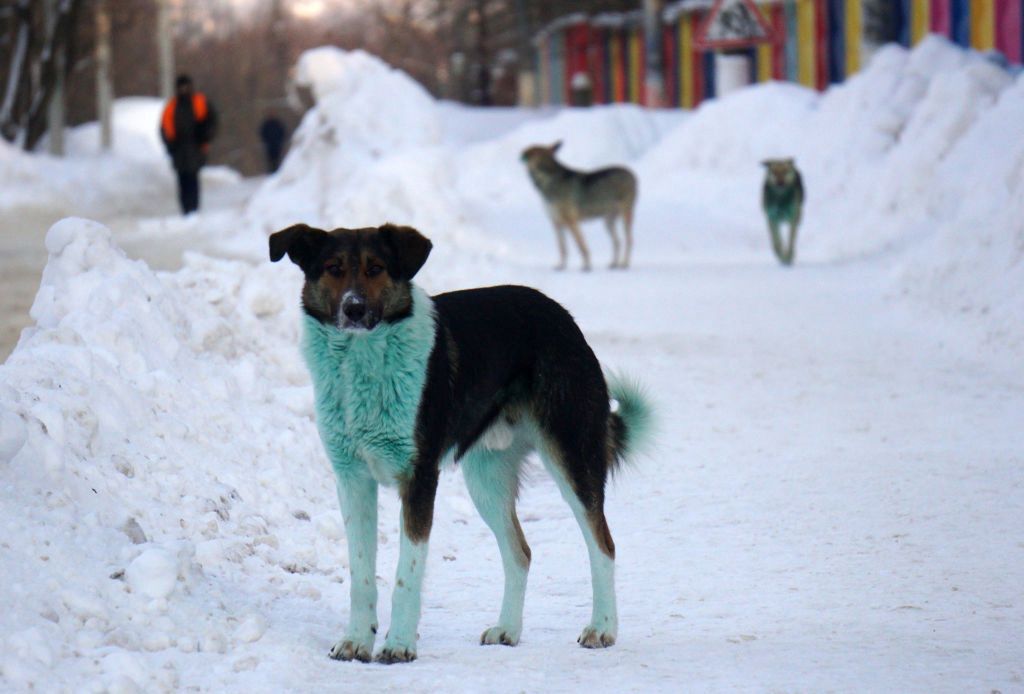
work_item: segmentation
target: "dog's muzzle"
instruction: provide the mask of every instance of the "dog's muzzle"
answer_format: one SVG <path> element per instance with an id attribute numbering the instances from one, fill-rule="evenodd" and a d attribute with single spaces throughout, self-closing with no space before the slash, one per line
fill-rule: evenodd
<path id="1" fill-rule="evenodd" d="M 378 321 L 374 313 L 370 311 L 364 298 L 355 294 L 348 294 L 342 299 L 341 308 L 342 320 L 338 320 L 342 329 L 372 329 Z"/>

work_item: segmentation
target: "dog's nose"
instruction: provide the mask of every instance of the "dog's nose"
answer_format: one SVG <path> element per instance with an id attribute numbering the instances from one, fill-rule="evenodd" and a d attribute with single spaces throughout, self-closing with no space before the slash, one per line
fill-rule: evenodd
<path id="1" fill-rule="evenodd" d="M 358 322 L 364 317 L 367 311 L 366 302 L 362 297 L 356 296 L 348 296 L 343 301 L 342 306 L 342 310 L 345 316 L 352 322 Z"/>

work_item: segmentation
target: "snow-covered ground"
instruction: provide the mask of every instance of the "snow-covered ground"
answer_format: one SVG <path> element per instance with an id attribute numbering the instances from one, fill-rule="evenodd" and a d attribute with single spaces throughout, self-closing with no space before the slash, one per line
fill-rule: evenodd
<path id="1" fill-rule="evenodd" d="M 587 110 L 486 112 L 434 102 L 408 79 L 361 54 L 308 53 L 299 69 L 319 95 L 281 172 L 260 185 L 234 183 L 239 196 L 190 220 L 154 217 L 105 227 L 79 218 L 62 221 L 45 234 L 48 259 L 27 331 L 0 371 L 0 642 L 0 689 L 99 691 L 346 691 L 368 687 L 414 691 L 1024 691 L 1024 603 L 1024 376 L 1020 369 L 1024 307 L 1024 83 L 938 40 L 911 52 L 886 48 L 865 74 L 821 96 L 785 84 L 756 87 L 688 115 L 617 106 Z M 520 513 L 534 556 L 522 643 L 514 649 L 475 645 L 499 608 L 502 574 L 494 540 L 473 509 L 458 473 L 446 473 L 439 493 L 416 664 L 387 667 L 330 661 L 325 655 L 347 621 L 347 559 L 332 481 L 313 425 L 311 392 L 298 350 L 300 272 L 291 265 L 266 263 L 266 232 L 298 220 L 332 226 L 399 222 L 417 224 L 436 244 L 419 281 L 430 291 L 507 282 L 536 285 L 572 310 L 603 363 L 641 378 L 659 405 L 658 446 L 610 487 L 607 512 L 619 555 L 620 644 L 605 652 L 583 651 L 573 641 L 589 615 L 589 573 L 580 533 L 551 481 L 539 470 L 524 489 Z M 554 273 L 555 241 L 516 155 L 524 145 L 562 139 L 565 160 L 581 167 L 628 162 L 641 178 L 635 266 L 630 272 Z M 785 271 L 773 261 L 758 208 L 759 158 L 795 154 L 810 193 L 796 267 Z M 397 553 L 398 501 L 383 494 L 380 533 L 381 620 L 386 626 Z M 122 252 L 149 242 L 202 248 L 222 257 L 187 254 L 181 270 L 159 273 Z M 48 166 L 66 181 L 64 164 L 3 152 L 22 181 Z M 586 228 L 598 269 L 611 253 L 599 223 Z M 50 194 L 43 176 L 19 187 L 30 197 Z"/>

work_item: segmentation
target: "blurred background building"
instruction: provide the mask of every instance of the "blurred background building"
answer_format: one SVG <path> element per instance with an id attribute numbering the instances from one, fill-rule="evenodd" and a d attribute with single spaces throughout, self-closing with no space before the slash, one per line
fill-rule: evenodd
<path id="1" fill-rule="evenodd" d="M 773 31 L 771 40 L 721 53 L 700 49 L 698 35 L 714 0 L 270 0 L 0 0 L 0 136 L 31 150 L 38 147 L 48 129 L 47 149 L 60 155 L 62 127 L 97 120 L 109 123 L 112 98 L 133 95 L 168 96 L 174 73 L 187 72 L 218 107 L 222 121 L 211 159 L 250 174 L 266 168 L 258 131 L 269 115 L 280 119 L 292 130 L 303 112 L 302 100 L 289 85 L 289 71 L 302 50 L 325 44 L 370 51 L 414 77 L 435 96 L 478 105 L 550 104 L 628 102 L 689 108 L 720 92 L 726 81 L 788 80 L 820 89 L 857 71 L 879 45 L 893 40 L 909 46 L 934 31 L 962 45 L 998 53 L 1011 65 L 1022 62 L 1022 0 L 771 0 L 755 3 Z"/>

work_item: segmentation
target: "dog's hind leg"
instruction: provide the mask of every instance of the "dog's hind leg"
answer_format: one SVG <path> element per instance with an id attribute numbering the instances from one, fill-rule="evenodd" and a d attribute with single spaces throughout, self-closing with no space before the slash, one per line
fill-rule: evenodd
<path id="1" fill-rule="evenodd" d="M 779 261 L 785 264 L 785 253 L 781 237 L 779 221 L 770 215 L 768 221 L 773 251 Z"/>
<path id="2" fill-rule="evenodd" d="M 791 219 L 788 240 L 788 245 L 783 259 L 783 264 L 790 265 L 793 263 L 795 256 L 795 247 L 798 229 L 801 215 L 798 209 Z"/>
<path id="3" fill-rule="evenodd" d="M 603 511 L 604 489 L 607 473 L 606 429 L 602 426 L 585 427 L 585 406 L 576 411 L 566 410 L 553 414 L 548 425 L 542 425 L 543 444 L 540 451 L 545 467 L 555 480 L 562 496 L 570 506 L 584 536 L 589 556 L 592 580 L 593 600 L 591 620 L 578 639 L 581 646 L 588 648 L 600 648 L 614 645 L 617 634 L 617 614 L 614 584 L 614 564 L 615 548 Z"/>
<path id="4" fill-rule="evenodd" d="M 620 267 L 620 242 L 615 227 L 616 214 L 610 214 L 605 217 L 605 223 L 613 245 L 613 258 L 609 268 L 614 269 Z"/>
<path id="5" fill-rule="evenodd" d="M 504 592 L 498 624 L 485 630 L 480 639 L 481 645 L 498 644 L 516 646 L 521 636 L 524 600 L 531 554 L 516 513 L 516 503 L 521 465 L 528 448 L 517 440 L 506 450 L 477 449 L 470 452 L 463 460 L 461 465 L 468 490 L 479 513 L 494 534 L 498 544 L 504 570 Z"/>
<path id="6" fill-rule="evenodd" d="M 345 527 L 350 567 L 350 609 L 348 629 L 343 639 L 333 646 L 329 654 L 332 659 L 370 661 L 377 629 L 377 609 L 376 562 L 378 512 L 377 508 L 378 484 L 367 474 L 338 475 L 337 490 Z"/>

